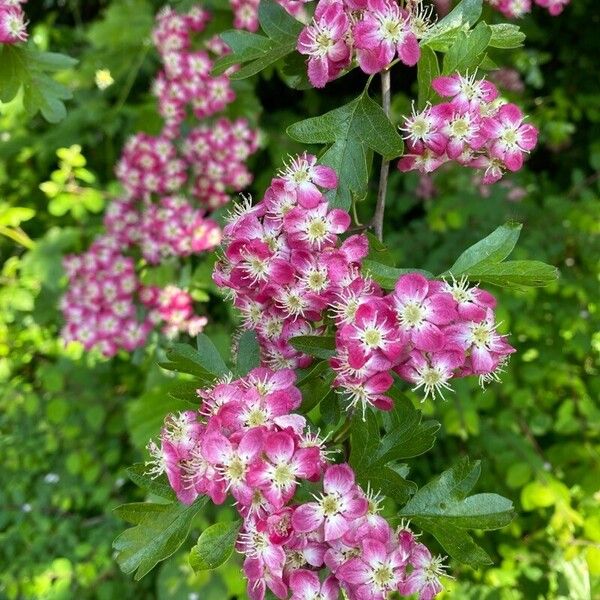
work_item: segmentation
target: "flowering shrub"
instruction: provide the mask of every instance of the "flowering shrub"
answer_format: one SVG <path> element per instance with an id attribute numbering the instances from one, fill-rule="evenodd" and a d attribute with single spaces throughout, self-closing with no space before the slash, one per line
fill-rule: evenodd
<path id="1" fill-rule="evenodd" d="M 290 125 L 288 134 L 303 144 L 327 144 L 319 158 L 306 152 L 290 159 L 256 204 L 249 197 L 232 209 L 222 232 L 222 249 L 212 279 L 240 312 L 242 327 L 236 343 L 236 365 L 228 368 L 208 337 L 198 334 L 198 352 L 182 344 L 168 349 L 163 367 L 195 377 L 173 395 L 188 402 L 189 409 L 167 415 L 158 442 L 148 444 L 153 459 L 134 474 L 135 481 L 171 501 L 168 505 L 124 506 L 117 511 L 136 525 L 114 541 L 122 569 L 143 575 L 173 550 L 173 527 L 161 528 L 156 511 L 178 527 L 177 548 L 191 519 L 209 499 L 221 506 L 231 494 L 242 521 L 212 526 L 201 535 L 191 554 L 190 565 L 199 571 L 221 565 L 236 547 L 243 555 L 248 597 L 263 600 L 269 592 L 280 598 L 337 597 L 387 599 L 392 592 L 428 600 L 442 591 L 443 561 L 419 541 L 403 519 L 432 534 L 453 558 L 477 566 L 488 559 L 465 530 L 499 528 L 512 520 L 512 504 L 494 493 L 466 497 L 479 475 L 479 465 L 464 460 L 419 490 L 397 461 L 420 455 L 432 447 L 439 424 L 423 419 L 401 390 L 407 383 L 425 399 L 443 397 L 453 379 L 476 375 L 482 385 L 498 379 L 514 349 L 497 329 L 495 297 L 478 286 L 481 282 L 520 288 L 545 285 L 557 277 L 553 268 L 535 261 L 505 261 L 519 239 L 520 225 L 509 222 L 464 252 L 448 270 L 438 275 L 414 268 L 399 269 L 381 260 L 384 214 L 390 160 L 400 157 L 399 170 L 431 171 L 449 161 L 484 170 L 483 184 L 493 184 L 507 171 L 518 171 L 537 140 L 537 128 L 527 123 L 517 105 L 500 100 L 496 85 L 473 73 L 484 64 L 483 53 L 489 47 L 511 47 L 522 40 L 519 28 L 475 25 L 482 8 L 466 2 L 434 26 L 431 11 L 418 2 L 397 3 L 390 0 L 320 1 L 309 24 L 304 26 L 277 3 L 264 0 L 257 15 L 267 37 L 234 30 L 221 35 L 232 52 L 224 54 L 218 41 L 209 45 L 221 54 L 210 72 L 220 80 L 214 89 L 201 78 L 209 73 L 206 57 L 189 53 L 184 23 L 190 18 L 198 29 L 205 24 L 201 11 L 185 16 L 163 10 L 154 36 L 166 66 L 154 89 L 165 104 L 166 129 L 161 138 L 138 137 L 127 146 L 118 171 L 131 198 L 147 202 L 151 194 L 165 195 L 156 209 L 140 219 L 130 216 L 129 197 L 109 219 L 124 243 L 140 244 L 147 262 L 209 246 L 185 227 L 195 216 L 175 197 L 193 167 L 196 178 L 192 190 L 208 208 L 217 208 L 227 187 L 238 189 L 251 180 L 242 162 L 255 147 L 255 137 L 240 124 L 232 128 L 227 121 L 189 131 L 180 157 L 174 135 L 184 118 L 184 104 L 191 101 L 195 114 L 230 95 L 229 83 L 254 75 L 297 49 L 306 59 L 309 84 L 320 89 L 356 64 L 370 77 L 358 98 L 323 115 Z M 193 318 L 188 297 L 175 287 L 162 294 L 155 288 L 134 289 L 158 320 L 165 320 L 167 332 L 199 333 L 205 323 Z M 408 150 L 390 117 L 391 94 L 390 69 L 399 64 L 418 67 L 419 111 L 403 121 Z M 381 157 L 375 211 L 369 226 L 352 220 L 350 209 L 368 195 L 369 167 L 375 153 Z M 381 106 L 371 98 L 369 87 L 375 73 L 382 76 Z M 221 241 L 216 228 L 201 222 L 215 244 Z M 382 516 L 389 501 L 395 506 L 395 517 Z M 291 82 L 304 87 L 302 71 Z"/>
<path id="2" fill-rule="evenodd" d="M 507 17 L 512 19 L 516 18 L 520 18 L 531 11 L 533 4 L 544 8 L 553 16 L 557 16 L 561 14 L 563 10 L 570 2 L 570 0 L 532 0 L 505 0 L 487 0 L 490 5 Z"/>

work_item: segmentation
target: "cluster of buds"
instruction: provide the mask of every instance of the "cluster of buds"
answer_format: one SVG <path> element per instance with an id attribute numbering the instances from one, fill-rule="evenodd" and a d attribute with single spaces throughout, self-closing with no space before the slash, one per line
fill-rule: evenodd
<path id="1" fill-rule="evenodd" d="M 256 330 L 262 348 L 264 361 L 275 368 L 308 366 L 311 357 L 298 353 L 289 343 L 291 337 L 323 331 L 319 323 L 338 295 L 357 275 L 359 263 L 369 250 L 366 236 L 352 235 L 342 244 L 338 244 L 338 236 L 346 231 L 351 223 L 348 213 L 339 209 L 330 209 L 322 190 L 336 188 L 338 175 L 329 167 L 317 164 L 314 156 L 305 154 L 292 160 L 287 168 L 274 178 L 262 201 L 254 207 L 247 203 L 234 212 L 223 232 L 225 245 L 224 254 L 215 267 L 213 278 L 219 287 L 229 288 L 235 306 L 240 310 L 245 328 Z"/>
<path id="2" fill-rule="evenodd" d="M 26 16 L 21 5 L 27 2 L 27 0 L 0 0 L 0 44 L 14 44 L 26 41 L 28 37 Z"/>
<path id="3" fill-rule="evenodd" d="M 245 29 L 251 31 L 255 31 L 259 28 L 258 11 L 260 0 L 230 0 L 230 4 L 234 17 L 234 27 L 237 29 Z M 278 4 L 284 8 L 288 13 L 298 18 L 302 18 L 305 13 L 302 5 L 311 0 L 276 0 Z"/>
<path id="4" fill-rule="evenodd" d="M 404 171 L 417 170 L 422 173 L 430 173 L 449 161 L 456 161 L 460 165 L 483 170 L 483 184 L 490 184 L 499 180 L 506 170 L 517 171 L 522 167 L 525 155 L 534 148 L 537 142 L 538 131 L 533 125 L 524 123 L 524 115 L 516 105 L 502 102 L 498 96 L 498 90 L 491 82 L 471 76 L 454 75 L 436 77 L 432 82 L 433 89 L 441 96 L 452 100 L 428 106 L 425 109 L 406 118 L 402 128 L 407 142 L 407 153 L 399 162 L 399 170 Z"/>
<path id="5" fill-rule="evenodd" d="M 204 213 L 228 202 L 230 192 L 239 191 L 251 182 L 251 175 L 243 162 L 258 149 L 257 135 L 244 119 L 230 120 L 222 118 L 211 124 L 203 124 L 186 135 L 181 131 L 185 118 L 202 118 L 214 115 L 235 99 L 226 77 L 215 78 L 210 75 L 212 63 L 207 52 L 193 50 L 192 34 L 203 31 L 210 16 L 203 8 L 195 7 L 183 15 L 165 7 L 157 16 L 153 39 L 164 65 L 155 86 L 165 126 L 157 137 L 139 132 L 127 141 L 115 172 L 124 190 L 124 196 L 112 202 L 104 219 L 105 230 L 88 252 L 79 257 L 69 257 L 65 263 L 71 286 L 62 304 L 66 322 L 64 339 L 82 341 L 86 349 L 98 346 L 106 356 L 113 356 L 120 348 L 131 350 L 144 344 L 153 325 L 163 323 L 163 332 L 171 338 L 179 332 L 197 335 L 207 322 L 204 317 L 194 315 L 193 299 L 187 291 L 170 286 L 163 290 L 141 286 L 134 267 L 135 260 L 123 256 L 125 252 L 153 266 L 170 257 L 184 257 L 214 248 L 221 240 L 220 227 Z M 94 256 L 97 248 L 111 248 L 129 265 L 131 282 L 126 308 L 121 299 L 118 308 L 110 309 L 115 297 L 110 286 L 96 285 L 96 280 L 112 282 L 114 265 L 103 261 L 97 261 L 94 268 L 83 273 L 70 267 L 78 261 L 87 263 L 89 255 Z M 77 294 L 87 288 L 86 281 L 91 281 L 91 289 L 100 291 L 94 297 L 92 311 L 98 316 L 77 320 L 83 308 Z M 213 39 L 206 43 L 211 52 L 223 50 Z M 115 321 L 112 314 L 114 310 L 127 321 Z"/>
<path id="6" fill-rule="evenodd" d="M 354 54 L 360 68 L 367 74 L 377 73 L 387 68 L 396 57 L 407 66 L 414 66 L 420 58 L 419 40 L 427 31 L 432 10 L 422 6 L 421 0 L 411 1 L 403 8 L 394 0 L 320 0 L 316 8 L 313 21 L 300 32 L 297 47 L 299 52 L 308 56 L 308 77 L 314 87 L 321 88 L 336 77 L 351 64 Z"/>
<path id="7" fill-rule="evenodd" d="M 223 118 L 210 125 L 202 125 L 190 131 L 184 143 L 183 154 L 193 170 L 193 193 L 205 207 L 213 210 L 229 202 L 228 189 L 239 191 L 251 184 L 252 176 L 245 164 L 248 157 L 258 149 L 258 139 L 257 132 L 249 128 L 247 123 L 243 118 L 232 122 Z"/>
<path id="8" fill-rule="evenodd" d="M 202 402 L 199 411 L 188 411 L 167 417 L 158 444 L 151 442 L 148 447 L 152 457 L 152 475 L 165 473 L 179 500 L 189 504 L 202 494 L 208 495 L 215 504 L 222 504 L 230 492 L 243 521 L 236 548 L 245 556 L 244 572 L 248 580 L 248 597 L 252 600 L 264 600 L 268 588 L 277 598 L 299 600 L 313 598 L 337 600 L 341 589 L 350 600 L 384 600 L 394 591 L 405 597 L 418 593 L 420 600 L 430 600 L 441 591 L 440 576 L 444 572 L 441 558 L 433 556 L 405 525 L 395 531 L 380 514 L 379 494 L 367 493 L 356 483 L 354 471 L 346 464 L 331 464 L 324 441 L 309 430 L 305 418 L 292 412 L 301 405 L 301 394 L 295 384 L 295 373 L 290 369 L 275 371 L 260 366 L 239 380 L 218 382 L 213 388 L 197 390 Z M 298 489 L 306 481 L 320 484 L 322 491 L 312 502 L 301 503 L 294 499 Z"/>
<path id="9" fill-rule="evenodd" d="M 111 242 L 110 238 L 99 238 L 83 255 L 71 255 L 64 258 L 64 265 L 69 281 L 69 289 L 61 300 L 61 308 L 66 322 L 62 331 L 62 338 L 66 341 L 80 341 L 86 350 L 97 348 L 107 357 L 115 355 L 120 348 L 131 351 L 144 344 L 148 334 L 152 328 L 152 322 L 147 314 L 140 322 L 136 302 L 143 290 L 136 274 L 133 258 L 123 256 L 118 245 Z"/>
<path id="10" fill-rule="evenodd" d="M 569 4 L 571 0 L 487 0 L 489 4 L 508 18 L 514 19 L 522 17 L 531 12 L 533 4 L 544 8 L 553 16 L 557 16 L 561 14 L 565 6 Z"/>
<path id="11" fill-rule="evenodd" d="M 386 411 L 393 407 L 387 393 L 393 383 L 392 371 L 422 391 L 425 398 L 443 394 L 451 378 L 477 374 L 483 383 L 496 378 L 513 349 L 497 331 L 494 313 L 495 299 L 488 293 L 461 281 L 429 280 L 416 272 L 400 277 L 393 292 L 386 295 L 375 282 L 361 274 L 361 262 L 368 252 L 368 239 L 363 235 L 351 235 L 342 242 L 339 238 L 350 226 L 350 215 L 343 210 L 330 208 L 321 188 L 334 189 L 337 183 L 335 171 L 317 163 L 314 156 L 305 154 L 292 160 L 289 166 L 273 180 L 261 203 L 239 207 L 224 230 L 224 255 L 216 265 L 213 277 L 218 286 L 228 289 L 242 316 L 243 327 L 256 331 L 265 363 L 275 368 L 308 367 L 311 358 L 295 350 L 290 341 L 293 336 L 323 333 L 330 321 L 335 326 L 336 352 L 330 363 L 336 374 L 335 385 L 348 401 L 349 407 L 359 406 L 364 412 L 369 405 Z"/>
<path id="12" fill-rule="evenodd" d="M 155 286 L 146 286 L 140 292 L 139 296 L 142 303 L 150 310 L 149 315 L 150 320 L 156 324 L 163 323 L 162 331 L 169 338 L 173 338 L 182 332 L 194 337 L 201 333 L 208 322 L 205 316 L 195 316 L 192 297 L 188 292 L 173 285 L 169 285 L 162 289 Z"/>
<path id="13" fill-rule="evenodd" d="M 143 257 L 150 264 L 158 264 L 164 259 L 175 256 L 183 257 L 212 249 L 221 242 L 221 230 L 215 221 L 205 218 L 202 210 L 194 209 L 185 198 L 178 196 L 167 196 L 161 198 L 158 203 L 144 202 L 143 210 L 138 209 L 136 199 L 120 199 L 112 202 L 104 218 L 104 223 L 107 235 L 118 241 L 122 247 L 138 246 Z"/>

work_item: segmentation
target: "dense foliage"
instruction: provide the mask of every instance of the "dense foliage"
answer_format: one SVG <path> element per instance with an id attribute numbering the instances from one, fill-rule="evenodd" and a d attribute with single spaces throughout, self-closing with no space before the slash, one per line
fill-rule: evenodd
<path id="1" fill-rule="evenodd" d="M 110 2 L 30 3 L 24 6 L 30 21 L 26 71 L 50 96 L 5 83 L 18 76 L 7 45 L 0 55 L 2 82 L 0 113 L 0 250 L 2 261 L 0 300 L 0 379 L 2 483 L 0 490 L 0 597 L 15 598 L 222 598 L 246 595 L 237 555 L 215 570 L 204 570 L 229 558 L 206 553 L 201 537 L 189 563 L 189 551 L 200 535 L 228 545 L 235 509 L 170 505 L 177 523 L 181 512 L 192 518 L 188 542 L 157 549 L 167 559 L 138 582 L 120 571 L 111 542 L 126 529 L 122 519 L 139 524 L 140 512 L 116 506 L 147 499 L 146 485 L 153 501 L 173 500 L 157 480 L 150 482 L 134 464 L 148 460 L 145 444 L 158 435 L 166 413 L 189 408 L 190 391 L 199 385 L 177 377 L 158 364 L 174 366 L 188 350 L 166 351 L 172 344 L 161 329 L 150 333 L 146 344 L 131 352 L 115 349 L 112 360 L 60 340 L 64 321 L 58 305 L 68 283 L 62 264 L 65 255 L 84 252 L 105 227 L 101 213 L 119 193 L 114 170 L 128 136 L 141 132 L 156 136 L 164 126 L 149 88 L 161 65 L 150 39 L 160 1 L 117 0 Z M 494 491 L 512 500 L 518 516 L 507 528 L 472 536 L 494 563 L 475 569 L 450 559 L 451 578 L 442 579 L 448 594 L 460 598 L 592 598 L 600 595 L 600 421 L 598 363 L 598 250 L 600 143 L 600 98 L 593 78 L 598 20 L 592 0 L 578 0 L 554 18 L 539 10 L 517 22 L 528 36 L 524 47 L 490 49 L 489 59 L 503 68 L 485 72 L 540 130 L 540 144 L 523 169 L 490 187 L 480 187 L 471 170 L 448 164 L 431 175 L 391 172 L 384 231 L 385 257 L 372 239 L 371 269 L 378 263 L 380 283 L 390 274 L 381 265 L 445 272 L 463 251 L 509 221 L 525 224 L 511 260 L 540 260 L 560 268 L 560 279 L 544 288 L 489 288 L 498 299 L 497 319 L 517 351 L 498 383 L 481 390 L 476 379 L 458 379 L 444 399 L 426 399 L 405 385 L 404 392 L 425 415 L 442 423 L 433 450 L 417 459 L 395 466 L 395 473 L 423 485 L 444 470 L 473 484 L 461 486 L 464 499 L 482 470 L 475 491 Z M 287 156 L 330 142 L 329 158 L 344 168 L 333 133 L 317 126 L 285 130 L 294 123 L 351 105 L 367 78 L 355 71 L 320 90 L 297 91 L 286 84 L 306 88 L 304 61 L 289 58 L 284 68 L 270 53 L 288 40 L 274 40 L 245 62 L 246 73 L 267 66 L 258 76 L 231 82 L 237 98 L 224 112 L 229 119 L 243 118 L 261 131 L 258 151 L 246 161 L 255 179 L 248 189 L 258 201 Z M 200 313 L 209 319 L 204 330 L 228 365 L 236 363 L 229 346 L 240 325 L 239 317 L 211 278 L 215 256 L 205 252 L 180 264 L 171 257 L 138 273 L 143 285 L 163 287 L 171 284 L 187 288 Z M 410 99 L 425 94 L 414 70 L 392 71 L 392 123 L 411 113 Z M 348 189 L 337 191 L 341 207 L 359 190 L 366 198 L 352 207 L 360 223 L 370 221 L 378 179 L 356 171 Z M 208 1 L 215 14 L 206 35 L 232 27 L 229 2 Z M 360 137 L 342 150 L 370 158 L 378 143 Z M 323 402 L 319 417 L 329 425 L 339 420 L 339 407 Z M 325 398 L 331 381 L 315 380 L 308 391 L 314 397 Z M 505 23 L 503 16 L 486 6 L 486 23 Z M 422 538 L 435 552 L 449 553 L 427 532 Z M 239 341 L 240 357 L 251 355 L 255 346 Z M 194 3 L 180 0 L 173 7 L 185 11 Z M 414 405 L 397 401 L 407 415 Z M 250 357 L 238 376 L 255 364 Z M 389 157 L 397 156 L 391 136 Z M 62 52 L 78 61 L 46 53 Z M 183 333 L 179 341 L 197 343 Z M 223 209 L 212 214 L 222 223 Z M 153 567 L 151 556 L 140 570 Z M 350 459 L 358 473 L 362 462 Z M 392 502 L 385 515 L 397 513 Z M 154 532 L 144 532 L 149 546 Z"/>

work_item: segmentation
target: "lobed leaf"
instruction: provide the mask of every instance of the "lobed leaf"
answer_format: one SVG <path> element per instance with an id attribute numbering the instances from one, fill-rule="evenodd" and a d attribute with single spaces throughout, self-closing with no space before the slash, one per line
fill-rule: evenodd
<path id="1" fill-rule="evenodd" d="M 260 366 L 260 348 L 255 331 L 250 330 L 242 333 L 238 341 L 236 369 L 236 374 L 239 378 L 244 376 L 253 369 Z"/>
<path id="2" fill-rule="evenodd" d="M 324 359 L 329 359 L 334 355 L 335 349 L 335 340 L 333 336 L 306 335 L 304 336 L 297 336 L 290 339 L 290 343 L 296 350 L 314 357 Z"/>
<path id="3" fill-rule="evenodd" d="M 486 23 L 479 23 L 472 31 L 459 33 L 444 58 L 443 65 L 443 70 L 444 74 L 451 74 L 457 72 L 464 73 L 475 68 L 481 63 L 485 51 L 488 46 L 492 36 L 492 30 Z"/>
<path id="4" fill-rule="evenodd" d="M 191 524 L 193 518 L 207 502 L 207 497 L 200 497 L 190 506 L 175 502 L 167 505 L 157 505 L 149 503 L 143 515 L 143 504 L 138 503 L 135 509 L 135 513 L 125 507 L 120 507 L 118 511 L 135 519 L 138 524 L 120 534 L 113 542 L 113 547 L 116 551 L 116 559 L 122 571 L 129 574 L 135 571 L 134 579 L 139 580 L 143 577 L 159 563 L 174 554 L 187 538 Z"/>
<path id="5" fill-rule="evenodd" d="M 476 544 L 465 530 L 470 529 L 492 530 L 504 527 L 514 518 L 514 509 L 511 501 L 496 494 L 481 494 L 467 496 L 478 480 L 481 469 L 479 460 L 471 463 L 468 458 L 464 458 L 451 468 L 418 490 L 402 509 L 398 515 L 412 519 L 419 526 L 433 534 L 450 555 L 457 560 L 474 565 L 490 564 L 489 556 Z"/>
<path id="6" fill-rule="evenodd" d="M 364 92 L 359 97 L 347 104 L 317 117 L 307 119 L 293 124 L 287 130 L 288 135 L 299 142 L 307 144 L 329 144 L 330 146 L 321 157 L 321 162 L 335 169 L 339 177 L 339 187 L 328 194 L 331 206 L 349 209 L 353 199 L 362 199 L 366 195 L 371 158 L 369 150 L 376 152 L 389 160 L 401 155 L 404 147 L 402 138 L 379 105 Z"/>

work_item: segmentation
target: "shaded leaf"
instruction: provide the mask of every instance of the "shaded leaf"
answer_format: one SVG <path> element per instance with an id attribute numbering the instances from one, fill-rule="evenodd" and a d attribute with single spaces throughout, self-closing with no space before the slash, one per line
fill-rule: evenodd
<path id="1" fill-rule="evenodd" d="M 290 339 L 290 343 L 296 350 L 314 357 L 324 359 L 328 359 L 334 355 L 335 347 L 335 340 L 333 336 L 317 335 L 306 335 L 304 336 L 297 336 Z"/>
<path id="2" fill-rule="evenodd" d="M 244 376 L 253 369 L 260 366 L 260 349 L 255 331 L 244 331 L 238 341 L 237 359 L 236 368 L 236 373 L 239 378 Z"/>
<path id="3" fill-rule="evenodd" d="M 464 73 L 478 66 L 483 58 L 485 50 L 488 46 L 492 36 L 492 30 L 486 23 L 479 23 L 472 31 L 459 33 L 444 58 L 443 65 L 443 70 L 444 74 L 451 74 L 457 72 Z"/>
<path id="4" fill-rule="evenodd" d="M 335 169 L 339 177 L 338 189 L 328 193 L 331 206 L 347 209 L 351 206 L 352 198 L 359 200 L 366 196 L 370 161 L 370 150 L 377 152 L 389 160 L 401 155 L 403 151 L 403 140 L 380 106 L 364 92 L 358 98 L 343 106 L 328 112 L 323 115 L 295 123 L 286 129 L 289 136 L 300 142 L 307 144 L 331 144 L 319 161 Z"/>
<path id="5" fill-rule="evenodd" d="M 190 553 L 189 560 L 190 565 L 195 572 L 214 569 L 225 563 L 232 555 L 241 525 L 241 521 L 238 520 L 230 523 L 216 523 L 205 530 L 200 536 L 196 544 L 192 549 Z"/>
<path id="6" fill-rule="evenodd" d="M 139 487 L 151 493 L 161 497 L 167 500 L 175 500 L 176 496 L 164 475 L 154 478 L 147 474 L 149 467 L 142 463 L 136 463 L 127 469 L 128 478 Z"/>
<path id="7" fill-rule="evenodd" d="M 364 259 L 362 265 L 362 271 L 364 275 L 370 277 L 385 289 L 390 290 L 394 289 L 397 280 L 403 275 L 414 273 L 419 273 L 429 278 L 434 278 L 433 274 L 427 271 L 419 269 L 396 268 L 373 261 L 374 260 Z"/>

